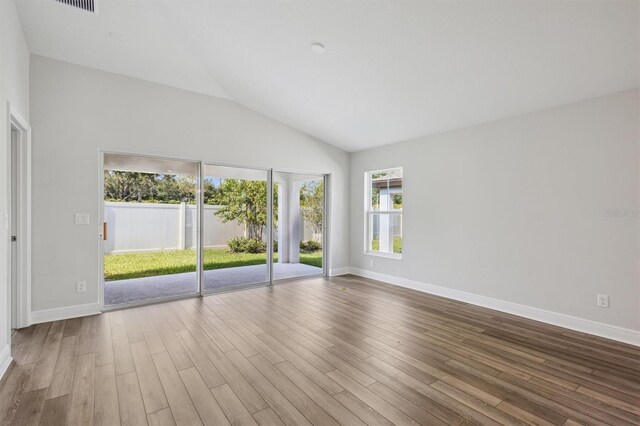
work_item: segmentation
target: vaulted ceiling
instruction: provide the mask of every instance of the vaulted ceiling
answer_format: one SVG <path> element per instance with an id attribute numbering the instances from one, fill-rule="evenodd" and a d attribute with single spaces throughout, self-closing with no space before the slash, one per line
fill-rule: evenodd
<path id="1" fill-rule="evenodd" d="M 355 151 L 546 108 L 640 86 L 640 1 L 596 1 L 388 1 L 340 0 L 336 1 L 232 0 L 97 0 L 97 13 L 91 13 L 51 0 L 16 0 L 31 53 L 232 100 L 343 149 Z M 320 54 L 310 48 L 317 41 L 327 48 Z"/>

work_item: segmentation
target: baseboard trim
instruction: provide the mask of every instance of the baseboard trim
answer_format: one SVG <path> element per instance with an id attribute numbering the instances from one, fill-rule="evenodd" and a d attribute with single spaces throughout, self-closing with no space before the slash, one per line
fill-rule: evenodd
<path id="1" fill-rule="evenodd" d="M 11 345 L 7 343 L 0 354 L 0 379 L 3 379 L 2 378 L 8 369 L 12 361 L 11 352 Z"/>
<path id="2" fill-rule="evenodd" d="M 498 299 L 492 298 L 403 278 L 357 268 L 350 268 L 351 274 L 384 282 L 395 285 L 476 305 L 550 324 L 581 332 L 587 333 L 640 347 L 640 332 L 633 330 L 558 313 Z"/>
<path id="3" fill-rule="evenodd" d="M 335 276 L 346 275 L 351 273 L 351 268 L 349 267 L 342 267 L 344 268 L 339 268 L 331 269 L 329 275 L 330 276 Z"/>
<path id="4" fill-rule="evenodd" d="M 73 306 L 36 311 L 31 312 L 31 318 L 32 324 L 36 324 L 45 322 L 54 321 L 92 315 L 99 314 L 102 307 L 100 303 L 92 303 L 88 304 L 78 305 Z"/>

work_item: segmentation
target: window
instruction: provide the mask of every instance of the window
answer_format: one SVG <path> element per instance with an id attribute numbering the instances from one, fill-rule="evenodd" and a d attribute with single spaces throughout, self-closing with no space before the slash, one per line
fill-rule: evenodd
<path id="1" fill-rule="evenodd" d="M 402 219 L 403 197 L 402 192 L 403 172 L 402 168 L 394 168 L 385 170 L 375 171 L 365 173 L 365 253 L 400 259 L 402 255 Z"/>

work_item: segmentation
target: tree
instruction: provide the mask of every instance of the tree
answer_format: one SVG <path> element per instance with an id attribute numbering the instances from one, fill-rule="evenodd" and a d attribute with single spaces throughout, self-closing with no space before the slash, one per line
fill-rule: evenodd
<path id="1" fill-rule="evenodd" d="M 195 203 L 196 191 L 195 178 L 190 176 L 131 172 L 108 170 L 104 172 L 104 196 L 106 200 L 122 202 L 149 202 L 178 203 L 182 202 Z"/>
<path id="2" fill-rule="evenodd" d="M 110 171 L 104 171 L 104 195 L 105 199 L 128 202 L 135 201 L 139 202 L 154 197 L 154 190 L 156 185 L 154 174 L 132 172 Z"/>
<path id="3" fill-rule="evenodd" d="M 225 223 L 231 221 L 235 221 L 245 226 L 245 234 L 248 239 L 262 240 L 263 230 L 267 223 L 267 187 L 266 182 L 245 180 L 225 179 L 220 184 L 217 191 L 212 198 L 215 204 L 223 206 L 213 214 L 217 216 Z"/>
<path id="4" fill-rule="evenodd" d="M 322 233 L 323 219 L 323 214 L 324 186 L 322 180 L 315 180 L 310 182 L 306 182 L 302 185 L 300 193 L 300 206 L 303 219 L 312 227 L 313 233 L 317 235 Z"/>

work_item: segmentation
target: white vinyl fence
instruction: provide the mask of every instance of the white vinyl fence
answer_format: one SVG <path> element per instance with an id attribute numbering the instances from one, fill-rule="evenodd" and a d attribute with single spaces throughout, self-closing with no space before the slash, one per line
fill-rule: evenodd
<path id="1" fill-rule="evenodd" d="M 197 243 L 196 224 L 196 206 L 184 204 L 129 203 L 125 202 L 104 202 L 104 219 L 107 224 L 107 239 L 104 245 L 104 253 L 113 253 L 186 249 L 195 248 Z M 203 217 L 204 233 L 204 246 L 208 248 L 221 248 L 227 246 L 227 241 L 236 236 L 244 236 L 244 227 L 234 222 L 222 223 L 219 217 L 214 214 L 222 206 L 205 205 Z M 309 226 L 304 226 L 303 238 L 307 240 L 315 238 Z"/>
<path id="2" fill-rule="evenodd" d="M 195 248 L 197 241 L 196 217 L 197 213 L 195 205 L 179 204 L 131 203 L 118 202 L 104 202 L 104 219 L 107 224 L 107 239 L 104 245 L 105 253 L 169 250 Z M 204 247 L 226 247 L 227 242 L 231 237 L 244 235 L 244 227 L 239 225 L 235 222 L 222 223 L 220 219 L 213 213 L 222 207 L 206 205 L 204 209 L 203 219 L 204 229 Z"/>

